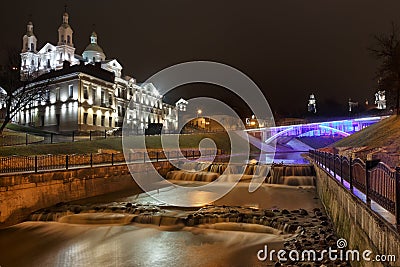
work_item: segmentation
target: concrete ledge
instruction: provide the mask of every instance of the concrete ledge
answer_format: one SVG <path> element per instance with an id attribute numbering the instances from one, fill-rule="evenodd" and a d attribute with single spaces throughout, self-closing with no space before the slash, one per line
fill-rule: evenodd
<path id="1" fill-rule="evenodd" d="M 400 236 L 395 227 L 382 218 L 368 207 L 364 202 L 352 194 L 338 181 L 330 176 L 326 171 L 315 164 L 313 164 L 316 171 L 317 183 L 317 190 L 321 200 L 325 206 L 328 214 L 330 215 L 335 226 L 338 236 L 346 239 L 349 245 L 348 249 L 356 249 L 360 251 L 369 250 L 373 251 L 373 258 L 376 255 L 396 255 L 396 262 L 387 263 L 371 262 L 364 261 L 356 262 L 352 262 L 352 266 L 400 266 Z"/>

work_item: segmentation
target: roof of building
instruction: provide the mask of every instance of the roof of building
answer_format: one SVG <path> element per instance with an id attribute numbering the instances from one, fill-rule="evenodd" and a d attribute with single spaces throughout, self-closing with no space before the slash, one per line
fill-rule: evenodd
<path id="1" fill-rule="evenodd" d="M 97 36 L 96 32 L 92 32 L 91 37 L 92 38 L 94 37 L 95 38 L 94 40 L 96 41 L 93 41 L 93 39 L 91 39 L 91 43 L 88 45 L 84 51 L 93 51 L 101 53 L 105 54 L 104 53 L 104 52 L 102 48 L 97 44 Z"/>
<path id="2" fill-rule="evenodd" d="M 85 49 L 84 51 L 93 51 L 101 53 L 104 53 L 103 49 L 97 44 L 95 43 L 90 43 Z"/>
<path id="3" fill-rule="evenodd" d="M 103 80 L 107 82 L 114 83 L 115 75 L 114 73 L 101 68 L 101 65 L 97 64 L 93 65 L 94 64 L 85 64 L 85 63 L 81 61 L 81 63 L 77 65 L 74 65 L 70 66 L 66 62 L 63 68 L 64 69 L 50 71 L 49 73 L 44 74 L 40 76 L 32 82 L 36 82 L 54 78 L 65 75 L 80 72 L 80 73 L 84 73 Z"/>

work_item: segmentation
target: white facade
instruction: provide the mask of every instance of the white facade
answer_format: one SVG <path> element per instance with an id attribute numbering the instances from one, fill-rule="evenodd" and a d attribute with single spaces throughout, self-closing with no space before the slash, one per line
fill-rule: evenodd
<path id="1" fill-rule="evenodd" d="M 71 65 L 79 63 L 79 56 L 77 59 L 75 53 L 75 48 L 73 44 L 73 31 L 68 23 L 69 17 L 67 13 L 63 13 L 63 21 L 58 30 L 58 41 L 57 46 L 47 42 L 41 49 L 37 50 L 37 39 L 33 32 L 33 23 L 29 22 L 27 26 L 27 32 L 23 37 L 23 48 L 21 52 L 21 78 L 24 80 L 31 79 L 53 70 L 62 69 L 64 61 L 69 61 Z"/>
<path id="2" fill-rule="evenodd" d="M 377 108 L 381 110 L 386 109 L 386 100 L 385 91 L 377 91 L 379 92 L 375 93 L 375 103 L 377 106 Z"/>
<path id="3" fill-rule="evenodd" d="M 56 131 L 76 131 L 107 130 L 122 127 L 124 118 L 134 133 L 142 134 L 150 123 L 162 123 L 165 131 L 174 131 L 178 129 L 178 109 L 187 110 L 182 100 L 177 106 L 163 103 L 162 97 L 153 84 L 138 84 L 134 78 L 122 75 L 123 66 L 115 59 L 107 59 L 103 49 L 98 45 L 98 35 L 94 31 L 90 37 L 90 42 L 81 56 L 75 54 L 75 48 L 73 44 L 73 31 L 69 23 L 69 14 L 64 12 L 62 23 L 58 30 L 58 41 L 57 46 L 47 42 L 41 49 L 37 51 L 37 39 L 34 34 L 32 21 L 28 23 L 27 32 L 23 37 L 23 48 L 21 52 L 21 79 L 30 79 L 38 77 L 40 83 L 49 83 L 49 95 L 47 100 L 42 103 L 32 103 L 16 117 L 18 123 L 47 128 Z"/>

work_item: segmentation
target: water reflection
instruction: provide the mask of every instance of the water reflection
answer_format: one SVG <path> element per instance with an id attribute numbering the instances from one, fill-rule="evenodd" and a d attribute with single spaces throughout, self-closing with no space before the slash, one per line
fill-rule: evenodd
<path id="1" fill-rule="evenodd" d="M 131 225 L 123 226 L 100 226 L 74 225 L 55 223 L 28 222 L 0 231 L 0 252 L 3 266 L 264 266 L 256 259 L 256 251 L 265 244 L 269 244 L 273 247 L 278 247 L 282 245 L 283 237 L 267 234 L 232 232 L 188 228 L 184 231 L 160 231 L 154 228 L 143 228 Z M 14 244 L 12 251 L 8 243 L 10 239 Z"/>

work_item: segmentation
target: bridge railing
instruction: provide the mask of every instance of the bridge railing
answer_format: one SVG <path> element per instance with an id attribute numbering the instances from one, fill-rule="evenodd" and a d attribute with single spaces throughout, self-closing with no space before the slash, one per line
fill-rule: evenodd
<path id="1" fill-rule="evenodd" d="M 309 154 L 313 161 L 328 172 L 333 178 L 338 179 L 343 186 L 349 189 L 352 194 L 358 197 L 354 192 L 354 188 L 365 194 L 366 202 L 371 209 L 371 200 L 375 202 L 395 216 L 397 228 L 400 229 L 400 166 L 393 169 L 388 166 L 384 163 L 378 160 L 368 160 L 365 162 L 358 158 L 354 159 L 336 154 L 314 150 L 310 150 Z"/>

